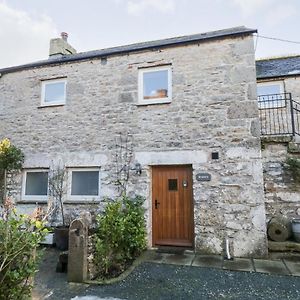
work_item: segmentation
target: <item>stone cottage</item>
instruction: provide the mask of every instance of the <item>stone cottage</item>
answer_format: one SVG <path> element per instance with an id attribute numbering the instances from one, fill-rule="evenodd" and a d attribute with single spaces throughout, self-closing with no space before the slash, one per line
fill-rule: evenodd
<path id="1" fill-rule="evenodd" d="M 48 197 L 48 176 L 52 168 L 62 163 L 68 170 L 67 190 L 64 196 L 65 207 L 70 215 L 83 210 L 97 211 L 103 206 L 104 197 L 115 197 L 118 192 L 113 180 L 118 168 L 118 149 L 129 149 L 133 156 L 126 168 L 129 172 L 128 193 L 139 194 L 146 198 L 145 205 L 149 247 L 167 246 L 182 246 L 208 253 L 223 254 L 225 238 L 230 240 L 233 256 L 263 256 L 267 254 L 266 228 L 259 118 L 256 91 L 256 79 L 253 36 L 256 30 L 240 27 L 229 29 L 81 53 L 77 53 L 67 42 L 67 35 L 51 41 L 49 59 L 33 63 L 0 70 L 0 138 L 7 137 L 25 152 L 26 159 L 23 171 L 11 196 L 21 210 L 30 211 L 37 203 L 46 204 Z"/>

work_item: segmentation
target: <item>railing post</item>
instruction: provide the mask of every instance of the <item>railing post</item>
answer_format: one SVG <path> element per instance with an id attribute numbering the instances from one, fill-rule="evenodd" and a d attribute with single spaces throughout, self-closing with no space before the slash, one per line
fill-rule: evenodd
<path id="1" fill-rule="evenodd" d="M 291 118 L 292 131 L 292 135 L 295 136 L 295 127 L 294 112 L 293 101 L 291 95 L 291 93 L 288 93 L 290 102 Z"/>

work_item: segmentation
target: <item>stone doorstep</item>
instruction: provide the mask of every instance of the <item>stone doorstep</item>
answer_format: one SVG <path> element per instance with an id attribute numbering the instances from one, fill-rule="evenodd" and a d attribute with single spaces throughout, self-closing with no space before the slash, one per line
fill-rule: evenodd
<path id="1" fill-rule="evenodd" d="M 166 254 L 165 259 L 164 258 L 165 263 L 178 265 L 191 266 L 192 264 L 192 262 L 195 256 L 194 254 L 181 254 L 183 255 L 175 254 Z"/>
<path id="2" fill-rule="evenodd" d="M 180 265 L 190 266 L 191 265 L 195 255 L 193 254 L 173 254 L 163 253 L 159 253 L 152 251 L 150 253 L 145 256 L 145 260 L 148 261 L 158 263 L 162 263 Z"/>
<path id="3" fill-rule="evenodd" d="M 255 270 L 256 272 L 272 274 L 289 275 L 290 275 L 290 273 L 288 269 L 286 267 L 283 261 L 284 260 L 271 260 L 257 259 L 253 259 Z"/>

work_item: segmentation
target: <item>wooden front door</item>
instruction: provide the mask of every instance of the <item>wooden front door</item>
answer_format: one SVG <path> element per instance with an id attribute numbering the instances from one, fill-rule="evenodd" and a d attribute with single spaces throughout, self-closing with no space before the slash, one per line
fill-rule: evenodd
<path id="1" fill-rule="evenodd" d="M 192 173 L 192 167 L 184 165 L 185 166 L 155 166 L 152 170 L 152 211 L 153 223 L 152 227 L 153 241 L 153 245 L 165 245 L 176 246 L 193 247 L 194 233 L 193 210 Z"/>

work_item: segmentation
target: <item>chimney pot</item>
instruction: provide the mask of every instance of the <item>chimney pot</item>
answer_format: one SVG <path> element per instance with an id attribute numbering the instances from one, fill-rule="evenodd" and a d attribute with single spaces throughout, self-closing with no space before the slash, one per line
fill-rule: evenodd
<path id="1" fill-rule="evenodd" d="M 68 37 L 68 33 L 66 32 L 61 32 L 61 38 L 65 41 L 67 42 Z"/>

